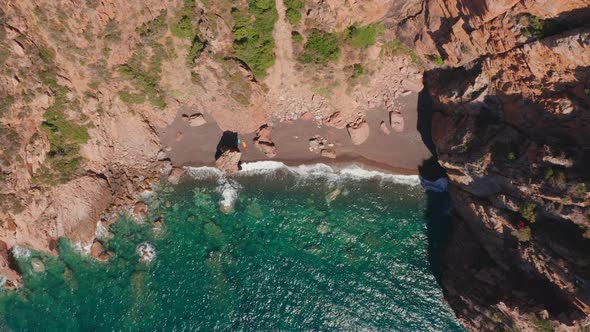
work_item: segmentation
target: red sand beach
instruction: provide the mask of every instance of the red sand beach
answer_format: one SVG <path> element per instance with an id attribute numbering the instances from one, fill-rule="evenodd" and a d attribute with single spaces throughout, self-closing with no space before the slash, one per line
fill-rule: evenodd
<path id="1" fill-rule="evenodd" d="M 417 174 L 417 168 L 423 160 L 430 157 L 430 153 L 423 143 L 417 130 L 417 102 L 418 94 L 414 93 L 398 99 L 406 123 L 403 133 L 391 132 L 389 136 L 382 132 L 379 127 L 382 121 L 389 123 L 388 112 L 376 108 L 367 113 L 366 120 L 370 127 L 370 135 L 362 145 L 353 145 L 346 129 L 341 129 L 320 125 L 314 120 L 300 120 L 272 125 L 272 139 L 277 148 L 277 155 L 271 160 L 283 162 L 288 165 L 296 165 L 316 163 L 337 164 L 358 163 L 370 168 L 397 174 Z M 223 131 L 209 114 L 203 114 L 208 123 L 197 127 L 192 127 L 182 119 L 182 114 L 194 111 L 189 109 L 180 109 L 174 122 L 166 128 L 161 128 L 159 132 L 163 145 L 167 147 L 167 153 L 174 166 L 210 166 L 214 164 L 216 148 Z M 240 139 L 246 143 L 248 147 L 240 146 L 243 162 L 270 160 L 253 145 L 254 133 L 238 133 Z M 322 157 L 316 152 L 310 152 L 309 141 L 315 135 L 320 135 L 332 143 L 337 155 L 336 159 Z"/>

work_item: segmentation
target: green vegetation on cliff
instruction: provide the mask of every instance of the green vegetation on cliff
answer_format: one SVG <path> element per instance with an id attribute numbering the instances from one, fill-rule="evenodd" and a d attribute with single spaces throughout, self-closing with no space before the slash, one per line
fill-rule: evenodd
<path id="1" fill-rule="evenodd" d="M 358 26 L 354 25 L 349 27 L 346 31 L 346 40 L 352 47 L 357 48 L 367 48 L 375 44 L 377 40 L 379 34 L 385 30 L 382 24 L 371 24 L 364 26 Z"/>
<path id="2" fill-rule="evenodd" d="M 183 7 L 178 17 L 172 25 L 170 29 L 172 34 L 177 37 L 183 39 L 187 39 L 191 41 L 191 45 L 187 53 L 186 59 L 189 64 L 192 64 L 202 51 L 204 48 L 204 44 L 198 36 L 198 28 L 194 25 L 198 20 L 195 14 L 195 2 L 190 0 L 185 0 Z"/>
<path id="3" fill-rule="evenodd" d="M 235 9 L 232 12 L 235 23 L 233 30 L 235 56 L 247 64 L 257 78 L 261 78 L 267 75 L 267 69 L 271 67 L 275 61 L 273 32 L 274 26 L 278 16 L 273 0 L 248 0 L 249 6 L 247 11 Z"/>
<path id="4" fill-rule="evenodd" d="M 340 55 L 340 50 L 338 40 L 336 34 L 318 30 L 314 30 L 309 36 L 307 41 L 304 47 L 304 51 L 299 60 L 304 63 L 326 64 L 327 63 L 338 59 Z"/>
<path id="5" fill-rule="evenodd" d="M 524 26 L 521 28 L 521 32 L 524 36 L 538 39 L 542 39 L 549 36 L 556 34 L 563 30 L 563 28 L 560 24 L 555 21 L 551 20 L 543 20 L 536 16 L 530 15 L 526 15 L 521 18 L 521 24 Z"/>
<path id="6" fill-rule="evenodd" d="M 159 85 L 161 77 L 161 71 L 162 61 L 170 55 L 161 43 L 156 40 L 164 34 L 166 27 L 165 23 L 167 14 L 166 10 L 162 10 L 159 16 L 145 23 L 136 29 L 143 41 L 143 45 L 138 48 L 127 64 L 122 65 L 118 68 L 118 72 L 125 78 L 132 82 L 136 92 L 122 91 L 119 95 L 123 101 L 132 104 L 140 103 L 146 98 L 154 107 L 162 109 L 166 106 L 163 89 Z M 150 49 L 151 56 L 147 58 L 146 47 Z"/>
<path id="7" fill-rule="evenodd" d="M 415 52 L 410 48 L 397 39 L 394 39 L 384 44 L 382 48 L 382 54 L 387 55 L 395 56 L 402 55 L 408 55 L 413 63 L 420 68 L 423 67 L 423 63 Z"/>
<path id="8" fill-rule="evenodd" d="M 301 11 L 302 10 L 304 6 L 304 2 L 301 0 L 285 0 L 284 3 L 287 9 L 286 14 L 287 17 L 290 24 L 295 25 L 299 24 L 300 23 L 302 18 Z"/>
<path id="9" fill-rule="evenodd" d="M 44 168 L 37 176 L 35 180 L 38 182 L 51 183 L 62 183 L 67 181 L 76 173 L 80 170 L 80 166 L 82 159 L 79 154 L 81 145 L 86 143 L 89 138 L 88 132 L 86 127 L 78 124 L 71 120 L 66 116 L 65 111 L 69 108 L 75 107 L 74 103 L 68 100 L 67 95 L 68 89 L 57 82 L 57 75 L 54 63 L 55 53 L 52 49 L 46 48 L 39 49 L 39 57 L 44 63 L 44 69 L 39 75 L 41 82 L 52 91 L 54 99 L 53 103 L 46 111 L 44 115 L 44 121 L 41 126 L 48 138 L 50 145 L 50 150 L 48 154 L 48 159 L 49 167 Z"/>

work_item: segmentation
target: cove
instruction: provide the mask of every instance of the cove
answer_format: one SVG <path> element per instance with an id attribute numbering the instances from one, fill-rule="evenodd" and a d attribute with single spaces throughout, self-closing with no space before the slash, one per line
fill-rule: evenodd
<path id="1" fill-rule="evenodd" d="M 1 329 L 11 331 L 263 331 L 274 330 L 297 331 L 307 330 L 436 331 L 463 331 L 444 299 L 429 264 L 426 196 L 418 185 L 417 177 L 387 175 L 355 168 L 336 170 L 324 165 L 290 168 L 276 164 L 263 167 L 247 165 L 238 176 L 227 177 L 209 168 L 191 169 L 194 179 L 175 186 L 162 186 L 148 201 L 149 215 L 143 223 L 124 216 L 111 226 L 110 237 L 102 240 L 112 256 L 106 264 L 82 255 L 67 239 L 60 240 L 58 258 L 23 248 L 16 261 L 25 285 L 17 291 L 4 291 L 0 300 Z M 155 246 L 156 256 L 151 262 L 141 262 L 136 247 L 147 242 Z M 220 203 L 231 205 L 232 211 L 226 214 L 220 211 Z M 163 220 L 161 227 L 155 227 L 152 220 Z"/>

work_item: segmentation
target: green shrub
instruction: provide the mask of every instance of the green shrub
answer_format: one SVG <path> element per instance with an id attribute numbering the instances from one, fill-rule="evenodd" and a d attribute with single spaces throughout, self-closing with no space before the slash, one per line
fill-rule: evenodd
<path id="1" fill-rule="evenodd" d="M 361 64 L 354 64 L 353 69 L 353 79 L 355 79 L 359 77 L 364 73 L 364 69 Z"/>
<path id="2" fill-rule="evenodd" d="M 275 61 L 273 31 L 275 23 L 278 17 L 275 6 L 274 1 L 270 0 L 249 0 L 249 6 L 246 14 L 239 10 L 234 10 L 232 14 L 234 18 L 235 25 L 233 29 L 234 41 L 234 49 L 237 57 L 248 65 L 257 78 L 261 78 L 267 75 L 267 69 L 271 67 Z"/>
<path id="3" fill-rule="evenodd" d="M 553 168 L 549 167 L 548 167 L 545 172 L 544 180 L 550 180 L 552 179 L 554 175 L 554 171 Z"/>
<path id="4" fill-rule="evenodd" d="M 2 116 L 9 111 L 11 107 L 14 102 L 14 97 L 12 96 L 5 96 L 7 97 L 2 97 L 0 100 L 0 117 Z"/>
<path id="5" fill-rule="evenodd" d="M 415 52 L 400 41 L 395 39 L 384 44 L 382 48 L 382 54 L 385 54 L 393 56 L 404 55 L 408 55 L 413 63 L 419 67 L 423 66 L 422 62 Z"/>
<path id="6" fill-rule="evenodd" d="M 535 331 L 538 332 L 550 332 L 554 331 L 554 329 L 551 323 L 551 321 L 542 319 L 537 319 L 535 322 Z"/>
<path id="7" fill-rule="evenodd" d="M 584 196 L 587 191 L 587 187 L 585 183 L 578 183 L 575 188 L 575 193 L 580 196 Z"/>
<path id="8" fill-rule="evenodd" d="M 45 120 L 42 124 L 42 128 L 46 133 L 48 137 L 50 145 L 50 150 L 48 154 L 48 160 L 51 166 L 51 171 L 45 171 L 50 174 L 45 174 L 45 181 L 50 183 L 54 182 L 61 183 L 68 181 L 79 170 L 82 159 L 79 155 L 80 145 L 86 143 L 89 138 L 87 128 L 79 125 L 67 119 L 64 113 L 59 110 L 48 110 L 44 116 Z"/>
<path id="9" fill-rule="evenodd" d="M 300 23 L 302 18 L 301 11 L 302 10 L 304 6 L 304 2 L 301 0 L 285 0 L 284 3 L 287 9 L 286 14 L 288 20 L 292 25 L 296 25 Z"/>
<path id="10" fill-rule="evenodd" d="M 118 71 L 122 76 L 132 82 L 137 92 L 143 94 L 154 107 L 161 109 L 167 107 L 164 98 L 164 94 L 159 84 L 161 72 L 162 61 L 169 56 L 165 50 L 164 46 L 154 41 L 148 43 L 152 50 L 152 55 L 148 60 L 146 65 L 144 64 L 145 60 L 145 52 L 143 48 L 138 49 L 128 63 L 123 65 L 119 66 Z"/>
<path id="11" fill-rule="evenodd" d="M 119 94 L 120 99 L 124 102 L 130 104 L 141 104 L 145 102 L 145 95 L 140 93 L 135 94 L 125 90 L 126 91 L 120 91 Z"/>
<path id="12" fill-rule="evenodd" d="M 199 55 L 200 55 L 204 48 L 204 45 L 198 37 L 194 37 L 191 46 L 187 55 L 187 61 L 192 64 Z"/>
<path id="13" fill-rule="evenodd" d="M 440 67 L 445 65 L 445 61 L 441 56 L 437 55 L 430 55 L 429 58 L 435 65 Z"/>
<path id="14" fill-rule="evenodd" d="M 525 202 L 520 205 L 519 206 L 519 212 L 523 218 L 533 224 L 536 220 L 536 214 L 537 204 L 533 202 Z"/>
<path id="15" fill-rule="evenodd" d="M 548 181 L 554 185 L 560 186 L 565 184 L 566 182 L 567 184 L 567 177 L 564 171 L 559 169 L 555 170 L 555 169 L 551 167 L 547 167 L 545 171 L 544 180 Z"/>
<path id="16" fill-rule="evenodd" d="M 348 43 L 353 47 L 358 48 L 367 48 L 375 44 L 378 36 L 384 29 L 383 25 L 379 24 L 370 24 L 372 25 L 360 26 L 350 26 L 347 30 L 346 38 Z"/>
<path id="17" fill-rule="evenodd" d="M 513 233 L 514 236 L 516 236 L 519 242 L 526 242 L 530 241 L 532 237 L 532 233 L 530 227 L 523 227 L 525 228 L 515 230 Z"/>
<path id="18" fill-rule="evenodd" d="M 119 73 L 124 77 L 128 79 L 134 83 L 136 89 L 146 96 L 153 106 L 159 108 L 164 108 L 166 105 L 160 90 L 159 83 L 160 78 L 159 76 L 159 72 L 154 70 L 149 72 L 144 70 L 141 66 L 135 66 L 131 64 L 126 64 L 119 67 Z"/>
<path id="19" fill-rule="evenodd" d="M 136 29 L 136 32 L 144 39 L 153 39 L 157 37 L 162 35 L 166 27 L 166 21 L 167 13 L 166 9 L 162 9 L 157 17 L 151 20 L 146 22 Z"/>
<path id="20" fill-rule="evenodd" d="M 304 47 L 304 51 L 300 59 L 301 62 L 306 63 L 324 64 L 338 59 L 340 54 L 340 49 L 338 43 L 338 37 L 334 34 L 318 30 L 314 30 L 310 35 Z"/>
<path id="21" fill-rule="evenodd" d="M 521 30 L 521 32 L 524 36 L 529 37 L 540 39 L 556 34 L 563 30 L 565 27 L 561 26 L 561 24 L 555 21 L 551 20 L 543 20 L 536 16 L 532 15 L 525 15 L 521 20 L 521 24 L 525 25 Z"/>
<path id="22" fill-rule="evenodd" d="M 194 29 L 191 17 L 186 15 L 182 15 L 175 24 L 171 27 L 171 31 L 173 35 L 179 38 L 184 39 L 189 39 L 193 38 L 195 32 Z"/>
<path id="23" fill-rule="evenodd" d="M 113 20 L 109 20 L 103 32 L 105 40 L 108 42 L 115 43 L 120 41 L 121 39 L 121 34 L 117 21 Z"/>
<path id="24" fill-rule="evenodd" d="M 293 31 L 292 34 L 293 41 L 298 44 L 302 43 L 303 41 L 303 37 L 299 32 L 295 31 Z"/>
<path id="25" fill-rule="evenodd" d="M 54 62 L 55 56 L 55 52 L 53 49 L 47 48 L 40 48 L 38 52 L 38 54 L 42 61 L 46 64 L 51 64 Z"/>

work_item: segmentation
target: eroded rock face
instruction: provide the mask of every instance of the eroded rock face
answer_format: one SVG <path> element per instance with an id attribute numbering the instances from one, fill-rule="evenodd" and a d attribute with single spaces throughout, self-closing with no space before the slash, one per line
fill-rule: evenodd
<path id="1" fill-rule="evenodd" d="M 241 152 L 235 149 L 229 149 L 223 153 L 216 161 L 216 167 L 222 171 L 230 174 L 238 172 L 241 168 L 240 164 L 241 162 Z"/>
<path id="2" fill-rule="evenodd" d="M 363 122 L 350 125 L 346 126 L 352 142 L 352 144 L 356 145 L 360 145 L 364 143 L 368 138 L 370 133 L 370 128 L 368 124 L 369 123 Z"/>
<path id="3" fill-rule="evenodd" d="M 269 158 L 274 158 L 277 154 L 277 149 L 275 145 L 272 140 L 271 133 L 271 129 L 268 125 L 264 125 L 256 131 L 256 136 L 254 139 L 254 146 L 262 152 Z"/>
<path id="4" fill-rule="evenodd" d="M 576 25 L 580 19 L 590 14 L 588 1 L 554 2 L 536 1 L 432 1 L 427 3 L 430 15 L 421 29 L 432 32 L 427 36 L 419 32 L 418 51 L 424 54 L 438 54 L 439 49 L 449 68 L 429 70 L 425 75 L 425 83 L 437 112 L 433 117 L 432 135 L 441 165 L 448 171 L 455 211 L 453 232 L 443 256 L 442 284 L 446 291 L 446 298 L 467 327 L 474 330 L 492 330 L 499 329 L 534 330 L 538 321 L 545 320 L 554 328 L 578 330 L 590 312 L 590 281 L 585 258 L 590 247 L 590 224 L 581 216 L 590 215 L 588 159 L 590 144 L 590 97 L 584 92 L 590 82 L 590 29 Z M 529 35 L 523 33 L 532 14 L 540 20 L 570 21 L 559 30 Z"/>

